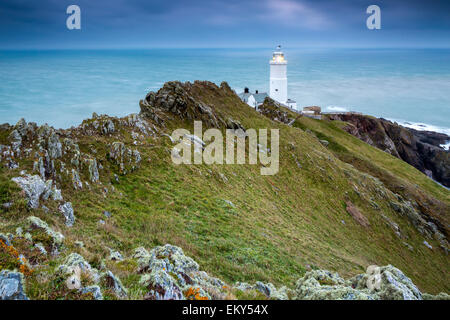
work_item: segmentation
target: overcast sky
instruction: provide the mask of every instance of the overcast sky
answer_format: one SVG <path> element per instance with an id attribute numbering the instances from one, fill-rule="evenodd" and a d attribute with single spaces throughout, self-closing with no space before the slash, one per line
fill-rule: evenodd
<path id="1" fill-rule="evenodd" d="M 6 49 L 39 48 L 144 48 L 167 47 L 270 47 L 278 43 L 292 47 L 450 47 L 450 0 L 444 0 L 280 0 L 108 0 L 0 0 L 0 48 Z M 66 25 L 66 9 L 71 3 L 81 7 L 81 30 L 67 30 Z M 368 30 L 366 26 L 366 9 L 371 3 L 381 7 L 381 30 Z"/>

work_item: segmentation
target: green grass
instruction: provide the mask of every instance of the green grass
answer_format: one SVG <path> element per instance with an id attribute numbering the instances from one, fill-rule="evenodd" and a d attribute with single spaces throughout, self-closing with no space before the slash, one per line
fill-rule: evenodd
<path id="1" fill-rule="evenodd" d="M 137 147 L 143 156 L 139 170 L 119 177 L 119 182 L 112 182 L 118 167 L 106 160 L 111 142 L 120 140 L 132 147 L 131 133 L 122 127 L 115 137 L 78 135 L 78 142 L 82 151 L 88 153 L 92 145 L 98 151 L 95 155 L 105 168 L 100 173 L 102 185 L 91 185 L 91 190 L 74 191 L 68 179 L 61 179 L 65 201 L 72 201 L 77 219 L 73 228 L 66 228 L 62 217 L 57 214 L 48 215 L 42 212 L 13 211 L 0 216 L 0 222 L 6 231 L 14 229 L 27 216 L 33 214 L 39 216 L 66 236 L 67 253 L 78 250 L 89 262 L 98 263 L 109 254 L 107 247 L 119 250 L 125 256 L 130 256 L 134 248 L 141 246 L 148 248 L 168 243 L 179 246 L 199 263 L 201 269 L 231 284 L 237 281 L 270 281 L 277 285 L 293 286 L 296 280 L 304 274 L 307 265 L 339 272 L 342 276 L 350 276 L 363 272 L 369 264 L 391 264 L 403 270 L 422 290 L 432 293 L 450 292 L 449 261 L 434 240 L 426 239 L 436 249 L 430 250 L 423 245 L 423 236 L 406 220 L 393 211 L 389 205 L 394 196 L 389 192 L 386 197 L 378 195 L 379 183 L 367 175 L 376 176 L 389 189 L 424 201 L 435 200 L 429 209 L 436 213 L 449 209 L 450 195 L 414 168 L 395 158 L 362 142 L 343 131 L 340 123 L 299 118 L 293 128 L 270 120 L 240 102 L 239 98 L 196 85 L 192 92 L 206 104 L 211 105 L 218 114 L 238 120 L 247 128 L 280 128 L 280 172 L 273 176 L 261 176 L 259 165 L 172 165 L 169 151 L 172 145 L 167 137 L 147 137 L 143 146 Z M 120 264 L 108 263 L 108 267 L 119 276 L 130 290 L 132 298 L 142 298 L 144 288 L 139 287 L 135 264 L 129 260 Z M 365 228 L 356 223 L 344 208 L 347 200 L 352 201 L 370 221 L 370 228 Z M 16 188 L 10 188 L 9 179 L 18 173 L 3 170 L 0 174 L 3 199 L 18 197 Z M 381 214 L 385 215 L 397 223 L 408 239 L 400 240 L 386 224 Z M 163 131 L 170 134 L 173 129 L 180 127 L 192 129 L 192 123 L 174 119 Z M 73 244 L 78 239 L 85 243 L 85 249 L 76 249 Z M 30 291 L 31 296 L 43 297 L 42 289 Z M 102 213 L 105 209 L 113 213 L 112 218 L 106 219 Z M 327 139 L 330 143 L 327 149 L 317 139 Z M 404 240 L 415 248 L 412 252 L 405 247 Z M 56 204 L 45 204 L 56 214 Z M 225 175 L 229 182 L 222 181 L 220 174 Z M 446 222 L 448 211 L 440 217 Z M 98 223 L 99 219 L 107 220 L 103 226 Z M 224 200 L 232 201 L 234 207 L 227 204 Z M 82 180 L 88 180 L 85 171 Z M 302 165 L 299 169 L 295 159 Z"/>

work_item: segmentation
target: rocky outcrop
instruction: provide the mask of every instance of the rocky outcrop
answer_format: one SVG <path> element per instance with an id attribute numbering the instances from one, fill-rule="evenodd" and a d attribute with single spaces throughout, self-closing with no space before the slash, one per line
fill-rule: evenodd
<path id="1" fill-rule="evenodd" d="M 349 113 L 342 114 L 332 114 L 328 115 L 330 119 L 344 121 L 349 124 L 343 129 L 369 144 L 393 155 L 405 161 L 435 180 L 441 183 L 446 187 L 450 187 L 450 152 L 444 149 L 440 146 L 450 141 L 450 137 L 442 133 L 423 131 L 419 131 L 401 126 L 396 123 L 383 119 L 359 114 Z"/>
<path id="2" fill-rule="evenodd" d="M 111 144 L 110 151 L 108 155 L 109 160 L 118 165 L 119 173 L 126 174 L 137 169 L 141 161 L 141 157 L 140 152 L 136 149 L 127 148 L 123 142 L 116 141 Z"/>
<path id="3" fill-rule="evenodd" d="M 278 121 L 286 124 L 290 124 L 295 120 L 296 116 L 292 113 L 286 112 L 287 109 L 279 103 L 272 99 L 268 97 L 266 97 L 262 105 L 258 107 L 259 112 L 263 115 L 275 121 Z"/>
<path id="4" fill-rule="evenodd" d="M 157 92 L 150 92 L 144 99 L 140 101 L 141 115 L 150 119 L 159 124 L 164 124 L 167 117 L 166 113 L 174 115 L 182 119 L 193 120 L 201 120 L 206 126 L 218 128 L 221 127 L 226 127 L 226 123 L 209 104 L 195 96 L 194 89 L 201 87 L 206 91 L 214 91 L 214 94 L 229 93 L 229 86 L 224 84 L 219 88 L 213 82 L 201 81 L 195 81 L 194 84 L 187 82 L 183 83 L 175 81 L 165 83 L 163 87 Z"/>
<path id="5" fill-rule="evenodd" d="M 69 202 L 67 202 L 59 206 L 59 210 L 63 215 L 65 218 L 65 222 L 66 226 L 70 227 L 73 226 L 73 225 L 75 221 L 74 211 L 71 203 Z"/>
<path id="6" fill-rule="evenodd" d="M 342 278 L 338 274 L 325 270 L 311 270 L 298 280 L 294 289 L 283 287 L 278 289 L 270 283 L 257 282 L 253 285 L 241 282 L 236 283 L 232 288 L 243 292 L 258 291 L 269 299 L 285 300 L 289 299 L 308 300 L 421 300 L 426 297 L 428 299 L 445 299 L 449 296 L 443 293 L 436 296 L 428 295 L 424 296 L 412 281 L 400 270 L 390 265 L 380 267 L 373 265 L 368 267 L 366 272 L 346 280 Z M 133 258 L 137 260 L 140 273 L 144 273 L 139 282 L 149 290 L 146 295 L 146 299 L 171 300 L 182 300 L 192 298 L 192 293 L 198 299 L 223 299 L 230 287 L 226 283 L 199 270 L 199 266 L 192 258 L 185 256 L 181 248 L 168 244 L 164 246 L 156 247 L 149 252 L 142 247 L 136 249 Z"/>
<path id="7" fill-rule="evenodd" d="M 205 273 L 199 270 L 199 265 L 191 258 L 186 256 L 181 248 L 167 244 L 163 246 L 156 247 L 149 252 L 143 248 L 137 248 L 133 256 L 138 262 L 140 272 L 144 273 L 139 282 L 144 286 L 149 290 L 144 298 L 152 300 L 173 300 L 196 299 L 200 300 L 205 299 L 222 299 L 225 297 L 224 282 Z"/>
<path id="8" fill-rule="evenodd" d="M 374 266 L 369 266 L 366 273 L 358 275 L 346 281 L 337 274 L 324 270 L 314 270 L 306 273 L 305 276 L 298 280 L 295 290 L 296 294 L 295 299 L 320 300 L 422 300 L 422 294 L 412 281 L 407 277 L 398 269 L 390 265 L 382 267 Z"/>

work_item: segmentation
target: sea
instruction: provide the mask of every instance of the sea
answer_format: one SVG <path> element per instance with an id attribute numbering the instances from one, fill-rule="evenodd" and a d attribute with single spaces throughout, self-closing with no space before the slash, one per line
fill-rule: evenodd
<path id="1" fill-rule="evenodd" d="M 121 116 L 140 111 L 138 103 L 149 91 L 156 91 L 167 81 L 178 80 L 183 81 L 208 80 L 219 84 L 225 80 L 239 94 L 246 86 L 252 91 L 265 92 L 269 90 L 269 62 L 274 48 L 242 49 L 217 48 L 213 49 L 157 49 L 123 50 L 48 50 L 0 51 L 0 123 L 15 123 L 21 118 L 41 124 L 47 123 L 58 128 L 65 128 L 78 125 L 93 113 Z M 316 105 L 328 112 L 353 111 L 385 118 L 416 129 L 436 131 L 450 134 L 450 49 L 339 49 L 283 48 L 288 63 L 288 97 L 296 101 L 299 107 Z"/>

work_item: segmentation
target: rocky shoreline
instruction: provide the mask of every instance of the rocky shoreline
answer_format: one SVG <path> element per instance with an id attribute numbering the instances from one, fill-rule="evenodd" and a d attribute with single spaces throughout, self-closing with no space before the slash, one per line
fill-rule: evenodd
<path id="1" fill-rule="evenodd" d="M 450 136 L 443 133 L 428 131 L 420 131 L 410 128 L 404 127 L 398 124 L 382 118 L 378 118 L 354 113 L 339 113 L 337 114 L 328 114 L 329 119 L 334 120 L 344 121 L 348 123 L 344 130 L 365 142 L 382 150 L 410 164 L 427 175 L 429 177 L 448 188 L 450 187 L 450 151 L 440 146 L 450 142 Z"/>

